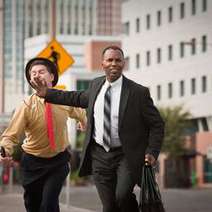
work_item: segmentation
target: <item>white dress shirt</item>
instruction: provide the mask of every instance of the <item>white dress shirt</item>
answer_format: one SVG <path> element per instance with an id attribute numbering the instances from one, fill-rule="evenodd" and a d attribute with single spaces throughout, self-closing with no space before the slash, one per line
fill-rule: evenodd
<path id="1" fill-rule="evenodd" d="M 106 151 L 109 151 L 109 148 L 104 145 L 103 142 L 104 120 L 104 99 L 105 93 L 109 85 L 111 85 L 111 147 L 116 147 L 121 146 L 120 138 L 119 137 L 118 133 L 119 113 L 119 109 L 121 92 L 123 77 L 121 76 L 115 81 L 111 83 L 106 80 L 101 89 L 96 99 L 94 106 L 94 136 L 93 136 L 96 142 L 104 147 Z"/>

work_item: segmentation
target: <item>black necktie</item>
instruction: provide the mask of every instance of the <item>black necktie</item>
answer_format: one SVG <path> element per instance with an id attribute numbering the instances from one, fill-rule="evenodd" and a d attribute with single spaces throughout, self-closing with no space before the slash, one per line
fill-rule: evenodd
<path id="1" fill-rule="evenodd" d="M 111 86 L 109 86 L 106 91 L 104 99 L 104 127 L 103 138 L 103 142 L 105 146 L 110 147 L 111 141 Z"/>

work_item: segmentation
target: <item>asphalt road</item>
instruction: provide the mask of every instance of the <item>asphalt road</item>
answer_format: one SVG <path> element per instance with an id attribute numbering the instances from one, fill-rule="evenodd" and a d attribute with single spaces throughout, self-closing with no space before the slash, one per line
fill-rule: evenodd
<path id="1" fill-rule="evenodd" d="M 165 207 L 167 212 L 212 212 L 212 188 L 210 189 L 168 189 L 162 190 L 162 196 Z M 95 188 L 93 185 L 88 187 L 74 187 L 70 189 L 70 202 L 72 206 L 84 208 L 100 212 L 102 207 Z M 65 193 L 64 191 L 61 197 L 61 202 L 65 203 Z M 135 192 L 138 198 L 139 195 L 139 188 L 135 188 Z"/>
<path id="2" fill-rule="evenodd" d="M 212 212 L 212 188 L 208 189 L 168 189 L 162 190 L 162 196 L 165 207 L 167 212 Z M 64 187 L 62 194 L 60 198 L 61 206 L 61 212 L 91 212 L 96 211 L 101 212 L 102 210 L 101 203 L 99 199 L 95 187 L 92 185 L 87 186 L 75 187 L 71 186 L 69 190 L 69 198 L 67 198 L 66 193 L 66 188 Z M 19 212 L 23 212 L 24 210 L 22 196 L 23 190 L 19 187 L 14 187 L 12 191 L 8 192 L 0 192 L 0 212 L 10 212 L 14 211 Z M 139 192 L 139 188 L 135 188 L 135 192 L 138 198 Z M 67 200 L 69 200 L 69 206 L 67 206 Z"/>

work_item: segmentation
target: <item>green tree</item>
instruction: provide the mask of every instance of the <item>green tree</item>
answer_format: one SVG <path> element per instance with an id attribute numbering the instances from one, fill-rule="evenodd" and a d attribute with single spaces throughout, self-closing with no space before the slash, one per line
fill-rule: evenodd
<path id="1" fill-rule="evenodd" d="M 165 122 L 165 133 L 164 142 L 162 148 L 162 152 L 168 153 L 169 157 L 176 158 L 183 155 L 185 153 L 184 140 L 186 132 L 186 130 L 190 127 L 191 123 L 189 120 L 191 119 L 191 115 L 190 112 L 184 110 L 182 106 L 176 106 L 172 108 L 171 107 L 161 108 L 160 109 L 160 113 Z"/>

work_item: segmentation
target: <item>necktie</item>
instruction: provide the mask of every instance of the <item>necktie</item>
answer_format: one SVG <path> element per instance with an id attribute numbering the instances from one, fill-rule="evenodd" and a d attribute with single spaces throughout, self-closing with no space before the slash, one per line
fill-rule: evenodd
<path id="1" fill-rule="evenodd" d="M 106 91 L 104 99 L 104 126 L 103 137 L 103 141 L 104 145 L 110 147 L 111 143 L 111 86 L 109 86 Z"/>
<path id="2" fill-rule="evenodd" d="M 55 150 L 55 146 L 54 133 L 53 122 L 52 113 L 52 109 L 51 104 L 46 102 L 45 105 L 45 116 L 46 120 L 47 132 L 47 136 L 48 134 L 50 148 L 53 150 Z"/>

